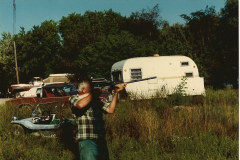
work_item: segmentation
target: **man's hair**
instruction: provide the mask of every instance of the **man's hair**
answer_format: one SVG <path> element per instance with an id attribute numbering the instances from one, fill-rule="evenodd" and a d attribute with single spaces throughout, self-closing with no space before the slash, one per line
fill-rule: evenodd
<path id="1" fill-rule="evenodd" d="M 87 88 L 90 84 L 91 90 L 93 88 L 92 81 L 91 79 L 87 78 L 82 78 L 79 82 L 77 90 L 80 94 L 81 93 L 83 88 Z"/>

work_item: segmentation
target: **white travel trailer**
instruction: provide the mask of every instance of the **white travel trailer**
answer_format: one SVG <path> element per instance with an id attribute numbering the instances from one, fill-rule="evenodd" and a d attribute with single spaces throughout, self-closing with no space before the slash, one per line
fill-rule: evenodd
<path id="1" fill-rule="evenodd" d="M 117 62 L 112 66 L 111 71 L 111 75 L 112 81 L 117 82 L 125 82 L 143 79 L 156 76 L 157 78 L 149 80 L 128 84 L 125 91 L 132 93 L 137 97 L 144 98 L 150 98 L 158 94 L 166 96 L 176 92 L 176 89 L 180 89 L 182 86 L 186 95 L 201 95 L 205 94 L 204 83 L 204 78 L 199 76 L 199 72 L 197 66 L 193 60 L 188 57 L 178 55 L 180 56 L 162 56 L 144 57 L 140 57 L 132 58 L 124 60 Z M 184 86 L 184 81 L 186 83 Z"/>

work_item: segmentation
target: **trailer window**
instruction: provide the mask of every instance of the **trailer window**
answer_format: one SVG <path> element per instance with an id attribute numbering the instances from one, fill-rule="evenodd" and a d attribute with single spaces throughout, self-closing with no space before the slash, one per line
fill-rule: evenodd
<path id="1" fill-rule="evenodd" d="M 131 72 L 131 80 L 137 80 L 142 79 L 142 73 L 141 69 L 132 69 L 130 70 Z"/>
<path id="2" fill-rule="evenodd" d="M 181 62 L 181 66 L 189 66 L 189 63 L 187 62 Z"/>
<path id="3" fill-rule="evenodd" d="M 185 76 L 188 77 L 193 77 L 193 73 L 185 73 Z"/>

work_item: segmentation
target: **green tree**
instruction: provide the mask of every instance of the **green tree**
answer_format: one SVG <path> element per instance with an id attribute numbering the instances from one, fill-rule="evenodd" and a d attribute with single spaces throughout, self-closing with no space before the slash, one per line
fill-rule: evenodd
<path id="1" fill-rule="evenodd" d="M 177 24 L 170 26 L 167 21 L 163 21 L 160 12 L 158 5 L 131 14 L 130 17 L 124 17 L 116 13 L 111 10 L 99 12 L 86 11 L 83 15 L 74 13 L 62 18 L 59 22 L 49 21 L 44 21 L 40 26 L 34 26 L 30 31 L 26 31 L 22 27 L 18 35 L 13 36 L 17 47 L 18 65 L 21 69 L 19 73 L 20 77 L 20 82 L 25 83 L 34 76 L 48 77 L 49 73 L 80 73 L 89 77 L 104 77 L 109 79 L 111 66 L 116 62 L 125 59 L 134 57 L 151 56 L 154 54 L 165 55 L 184 55 L 190 57 L 197 63 L 200 75 L 204 77 L 207 85 L 212 85 L 216 87 L 220 87 L 225 83 L 237 86 L 238 74 L 238 0 L 227 0 L 225 5 L 220 14 L 215 12 L 215 8 L 206 6 L 205 10 L 201 10 L 187 14 L 180 15 L 187 23 L 183 25 Z M 10 34 L 3 33 L 0 42 L 0 84 L 13 84 L 16 80 L 14 67 L 13 38 Z"/>
<path id="2" fill-rule="evenodd" d="M 129 32 L 127 31 L 122 31 L 121 33 L 117 35 L 115 34 L 111 34 L 105 37 L 101 37 L 98 41 L 93 44 L 88 46 L 85 48 L 81 50 L 81 54 L 79 54 L 78 59 L 74 62 L 76 62 L 77 66 L 81 66 L 80 70 L 86 69 L 84 70 L 89 73 L 88 76 L 91 77 L 104 77 L 110 79 L 110 73 L 111 67 L 115 62 L 129 58 L 136 57 L 148 56 L 148 55 L 152 54 L 152 52 L 151 47 L 147 47 L 150 45 L 146 45 L 144 41 L 139 37 L 135 36 Z M 81 56 L 84 55 L 86 56 Z"/>
<path id="3" fill-rule="evenodd" d="M 195 11 L 197 12 L 192 12 L 189 16 L 185 14 L 182 14 L 181 17 L 187 22 L 186 25 L 186 37 L 188 41 L 188 42 L 192 47 L 191 55 L 195 55 L 195 59 L 194 59 L 198 64 L 201 77 L 202 75 L 205 79 L 205 84 L 210 85 L 218 86 L 220 85 L 215 83 L 216 78 L 215 75 L 216 70 L 218 70 L 221 64 L 219 59 L 220 57 L 220 53 L 216 51 L 219 46 L 218 47 L 217 38 L 217 30 L 219 26 L 220 21 L 219 17 L 216 12 L 214 6 L 210 7 L 206 6 L 205 10 Z"/>
<path id="4" fill-rule="evenodd" d="M 239 67 L 238 69 L 239 63 L 239 54 L 238 47 L 239 43 L 238 20 L 238 0 L 227 0 L 225 6 L 221 11 L 220 18 L 220 25 L 218 31 L 218 35 L 217 33 L 219 47 L 218 48 L 218 52 L 221 53 L 221 66 L 219 69 L 218 75 L 216 75 L 216 81 L 217 81 L 221 80 L 220 83 L 230 84 L 234 86 L 234 88 L 238 88 L 238 81 Z"/>
<path id="5" fill-rule="evenodd" d="M 193 59 L 195 58 L 194 54 L 192 54 L 192 47 L 189 42 L 186 36 L 186 27 L 180 24 L 173 24 L 173 26 L 170 26 L 168 22 L 164 22 L 166 23 L 163 23 L 163 27 L 159 30 L 159 45 L 160 55 L 183 55 L 188 56 Z"/>
<path id="6" fill-rule="evenodd" d="M 161 26 L 163 22 L 162 18 L 160 15 L 160 10 L 157 4 L 151 10 L 149 7 L 146 9 L 142 9 L 141 13 L 139 12 L 132 13 L 128 19 L 128 26 L 130 26 L 126 29 L 128 30 L 132 33 L 137 36 L 140 36 L 145 38 L 149 41 L 157 40 L 158 38 L 158 30 Z"/>
<path id="7" fill-rule="evenodd" d="M 31 30 L 26 33 L 22 27 L 20 33 L 16 36 L 16 40 L 18 59 L 18 63 L 21 68 L 20 75 L 21 82 L 24 83 L 28 82 L 32 77 L 37 76 L 44 77 L 48 77 L 50 73 L 53 73 L 57 71 L 57 69 L 61 67 L 58 60 L 59 55 L 58 52 L 60 45 L 60 37 L 58 33 L 57 23 L 51 20 L 43 22 L 40 26 L 34 26 Z"/>
<path id="8" fill-rule="evenodd" d="M 2 38 L 0 38 L 0 87 L 0 92 L 2 93 L 6 93 L 9 86 L 14 83 L 17 83 L 16 80 L 14 57 L 13 46 L 13 38 L 11 34 L 3 32 L 2 34 Z"/>
<path id="9" fill-rule="evenodd" d="M 110 35 L 117 35 L 120 31 L 123 24 L 125 18 L 120 15 L 121 14 L 116 13 L 111 10 L 103 12 L 93 12 L 87 11 L 84 15 L 72 13 L 67 17 L 63 17 L 60 21 L 59 26 L 59 30 L 62 38 L 61 57 L 62 62 L 65 66 L 65 71 L 67 72 L 83 71 L 83 67 L 90 65 L 87 58 L 92 56 L 85 53 L 91 48 L 91 46 L 99 41 L 103 37 Z"/>

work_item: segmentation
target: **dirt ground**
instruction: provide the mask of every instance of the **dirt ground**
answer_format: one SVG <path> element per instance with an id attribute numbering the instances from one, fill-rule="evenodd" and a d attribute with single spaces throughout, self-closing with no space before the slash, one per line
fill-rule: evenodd
<path id="1" fill-rule="evenodd" d="M 5 101 L 9 100 L 9 98 L 0 98 L 0 105 L 3 104 L 5 104 Z"/>

